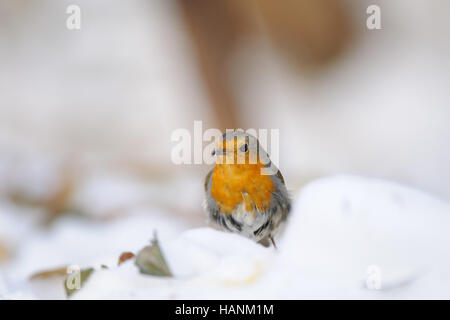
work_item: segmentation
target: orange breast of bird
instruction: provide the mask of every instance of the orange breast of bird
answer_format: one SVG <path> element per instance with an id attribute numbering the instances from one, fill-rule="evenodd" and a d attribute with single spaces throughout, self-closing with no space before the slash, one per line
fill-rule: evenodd
<path id="1" fill-rule="evenodd" d="M 219 210 L 226 214 L 231 214 L 238 205 L 244 205 L 246 211 L 250 212 L 254 211 L 255 206 L 260 211 L 268 210 L 270 207 L 271 197 L 274 190 L 274 184 L 269 175 L 261 175 L 262 163 L 256 164 L 216 164 L 213 170 L 211 188 L 211 195 L 216 200 Z"/>

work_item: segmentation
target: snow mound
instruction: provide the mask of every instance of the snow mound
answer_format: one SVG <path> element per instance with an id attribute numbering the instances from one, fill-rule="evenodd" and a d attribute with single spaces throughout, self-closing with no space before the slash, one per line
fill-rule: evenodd
<path id="1" fill-rule="evenodd" d="M 280 256 L 276 263 L 276 268 L 287 267 L 286 273 L 292 277 L 290 294 L 295 296 L 310 297 L 309 290 L 301 286 L 301 282 L 294 283 L 295 273 L 311 279 L 321 279 L 331 286 L 329 292 L 314 292 L 313 296 L 332 298 L 336 297 L 369 298 L 450 298 L 450 234 L 450 205 L 416 190 L 383 180 L 349 176 L 336 176 L 315 181 L 304 188 L 295 201 L 292 216 L 281 244 Z M 369 286 L 375 275 L 379 277 L 379 285 Z"/>
<path id="2" fill-rule="evenodd" d="M 72 296 L 76 299 L 111 298 L 156 299 L 208 299 L 347 298 L 373 299 L 402 298 L 450 298 L 450 210 L 449 205 L 421 192 L 388 181 L 350 176 L 338 176 L 318 180 L 305 187 L 295 199 L 293 209 L 284 234 L 278 241 L 278 250 L 263 247 L 243 237 L 206 228 L 191 230 L 183 233 L 171 241 L 161 242 L 161 248 L 175 277 L 168 278 L 139 274 L 137 267 L 130 261 L 112 269 L 94 272 L 82 289 Z"/>

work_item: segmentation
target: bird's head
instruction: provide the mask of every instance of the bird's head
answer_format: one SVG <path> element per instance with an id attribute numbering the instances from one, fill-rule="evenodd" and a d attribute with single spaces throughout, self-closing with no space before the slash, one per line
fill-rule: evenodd
<path id="1" fill-rule="evenodd" d="M 268 156 L 264 149 L 261 147 L 257 138 L 241 130 L 240 130 L 226 132 L 222 137 L 218 139 L 216 148 L 214 149 L 213 153 L 216 157 L 216 164 L 239 165 L 265 165 L 269 160 Z"/>

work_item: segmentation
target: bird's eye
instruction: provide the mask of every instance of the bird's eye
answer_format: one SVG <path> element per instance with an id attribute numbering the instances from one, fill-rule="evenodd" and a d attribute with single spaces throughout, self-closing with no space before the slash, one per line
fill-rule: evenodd
<path id="1" fill-rule="evenodd" d="M 247 152 L 248 150 L 248 144 L 245 144 L 241 146 L 240 149 L 242 152 Z"/>
<path id="2" fill-rule="evenodd" d="M 215 148 L 211 153 L 212 156 L 214 156 L 216 152 L 215 153 Z"/>

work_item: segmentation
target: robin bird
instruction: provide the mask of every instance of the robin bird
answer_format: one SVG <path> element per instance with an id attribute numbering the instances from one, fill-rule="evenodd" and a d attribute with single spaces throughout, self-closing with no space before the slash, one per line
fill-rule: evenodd
<path id="1" fill-rule="evenodd" d="M 286 219 L 290 210 L 290 200 L 282 174 L 270 160 L 266 152 L 255 137 L 242 131 L 232 131 L 224 134 L 213 151 L 215 158 L 215 166 L 206 176 L 204 188 L 206 195 L 205 207 L 211 222 L 223 230 L 234 232 L 254 240 L 265 246 L 270 246 L 270 240 L 276 249 L 273 237 Z"/>

